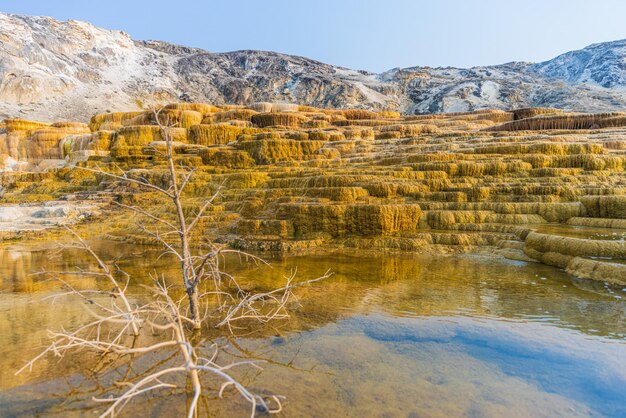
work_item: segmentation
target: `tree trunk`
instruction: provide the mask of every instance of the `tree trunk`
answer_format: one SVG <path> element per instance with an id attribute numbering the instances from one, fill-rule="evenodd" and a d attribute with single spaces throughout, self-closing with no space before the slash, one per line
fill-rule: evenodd
<path id="1" fill-rule="evenodd" d="M 198 294 L 196 286 L 192 286 L 187 288 L 187 292 L 189 301 L 189 306 L 194 329 L 197 330 L 201 329 L 200 309 L 199 304 Z"/>
<path id="2" fill-rule="evenodd" d="M 159 120 L 158 112 L 154 112 L 157 123 L 166 142 L 168 168 L 170 176 L 170 182 L 172 190 L 171 197 L 176 210 L 178 221 L 180 243 L 181 267 L 183 276 L 183 280 L 188 296 L 190 314 L 194 330 L 201 330 L 200 306 L 197 289 L 198 279 L 195 273 L 193 261 L 191 254 L 186 220 L 184 213 L 182 201 L 182 189 L 177 180 L 173 157 L 172 140 L 168 132 L 163 126 Z"/>

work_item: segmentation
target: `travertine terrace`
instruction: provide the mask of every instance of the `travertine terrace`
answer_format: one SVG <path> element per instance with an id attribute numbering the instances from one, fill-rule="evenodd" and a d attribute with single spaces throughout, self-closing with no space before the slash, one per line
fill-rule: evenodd
<path id="1" fill-rule="evenodd" d="M 294 251 L 322 247 L 349 247 L 379 250 L 428 251 L 487 251 L 498 256 L 553 265 L 583 278 L 626 284 L 626 174 L 626 113 L 580 114 L 536 108 L 511 111 L 489 110 L 464 113 L 404 116 L 397 112 L 356 109 L 322 109 L 292 104 L 262 102 L 244 106 L 219 106 L 195 103 L 169 103 L 159 114 L 168 121 L 168 133 L 175 143 L 175 163 L 195 169 L 187 200 L 191 212 L 221 185 L 221 195 L 199 233 L 235 247 L 263 251 Z M 117 172 L 125 171 L 157 183 L 165 177 L 164 136 L 151 111 L 96 114 L 89 124 L 67 122 L 49 124 L 13 119 L 5 120 L 0 135 L 0 161 L 5 161 L 1 187 L 6 201 L 37 201 L 57 199 L 114 199 L 125 204 L 142 204 L 158 208 L 160 203 L 153 193 L 123 185 L 106 176 L 79 167 Z M 124 209 L 113 205 L 98 222 L 110 238 L 140 241 L 140 234 Z"/>

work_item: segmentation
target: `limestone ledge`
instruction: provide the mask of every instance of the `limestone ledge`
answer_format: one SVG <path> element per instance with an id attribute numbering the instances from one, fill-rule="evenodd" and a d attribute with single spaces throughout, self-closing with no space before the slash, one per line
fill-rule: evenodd
<path id="1" fill-rule="evenodd" d="M 124 173 L 167 188 L 166 141 L 172 141 L 175 165 L 195 169 L 185 195 L 186 216 L 192 216 L 221 185 L 221 193 L 198 225 L 195 237 L 251 251 L 308 252 L 333 248 L 448 253 L 485 250 L 518 261 L 547 263 L 588 279 L 622 284 L 626 230 L 626 113 L 581 114 L 547 109 L 492 110 L 432 115 L 402 115 L 397 112 L 356 109 L 325 109 L 286 103 L 254 103 L 247 106 L 218 106 L 201 103 L 173 103 L 160 108 L 160 128 L 152 111 L 107 113 L 93 116 L 89 124 L 59 122 L 51 124 L 15 119 L 5 120 L 0 127 L 0 161 L 4 161 L 0 190 L 4 204 L 71 199 L 74 205 L 98 203 L 104 214 L 94 214 L 76 227 L 89 236 L 152 244 L 136 225 L 142 219 L 109 202 L 136 205 L 170 220 L 175 216 L 165 201 L 153 192 L 115 180 L 105 173 Z M 80 214 L 67 217 L 79 220 Z"/>

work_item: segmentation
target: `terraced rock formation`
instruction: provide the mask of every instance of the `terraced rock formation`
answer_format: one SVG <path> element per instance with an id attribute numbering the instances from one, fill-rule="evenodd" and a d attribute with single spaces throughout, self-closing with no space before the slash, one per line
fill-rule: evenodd
<path id="1" fill-rule="evenodd" d="M 165 106 L 160 115 L 170 123 L 166 133 L 159 128 L 151 111 L 99 114 L 92 117 L 89 125 L 65 122 L 50 124 L 10 119 L 5 121 L 0 136 L 0 153 L 5 161 L 1 184 L 5 201 L 32 201 L 58 199 L 96 199 L 109 195 L 125 204 L 142 204 L 166 216 L 170 216 L 153 193 L 123 185 L 106 176 L 75 167 L 88 167 L 115 172 L 130 170 L 128 174 L 159 183 L 165 182 L 164 136 L 174 139 L 175 163 L 196 170 L 188 187 L 187 204 L 191 215 L 221 185 L 221 195 L 197 233 L 229 245 L 250 250 L 296 251 L 320 247 L 345 247 L 415 251 L 468 251 L 482 248 L 511 259 L 546 263 L 562 268 L 579 277 L 626 285 L 626 113 L 574 114 L 551 109 L 533 108 L 509 112 L 497 110 L 402 117 L 399 112 L 356 109 L 324 109 L 290 104 L 261 102 L 246 106 L 220 106 L 198 103 L 175 103 Z M 89 223 L 94 234 L 105 234 L 110 238 L 140 241 L 143 236 L 125 210 L 113 205 L 104 216 Z"/>

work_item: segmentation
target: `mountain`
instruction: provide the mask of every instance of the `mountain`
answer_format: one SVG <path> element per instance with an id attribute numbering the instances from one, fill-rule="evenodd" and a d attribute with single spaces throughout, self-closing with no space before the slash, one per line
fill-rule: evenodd
<path id="1" fill-rule="evenodd" d="M 72 20 L 63 22 L 47 17 L 34 17 L 0 13 L 0 118 L 19 117 L 41 120 L 84 119 L 97 112 L 131 110 L 155 95 L 170 100 L 247 104 L 256 101 L 295 102 L 323 107 L 361 107 L 375 109 L 397 109 L 407 113 L 451 112 L 491 108 L 505 109 L 532 106 L 544 106 L 583 111 L 605 111 L 623 109 L 626 104 L 626 40 L 592 45 L 579 51 L 569 52 L 544 63 L 533 64 L 520 62 L 466 69 L 421 67 L 397 68 L 378 74 L 339 67 L 300 57 L 265 51 L 243 51 L 217 53 L 156 41 L 135 41 L 124 32 L 99 28 L 88 23 Z"/>
<path id="2" fill-rule="evenodd" d="M 626 40 L 618 40 L 618 41 L 593 44 L 581 50 L 568 52 L 546 62 L 532 65 L 530 70 L 549 78 L 562 80 L 571 85 L 585 84 L 591 86 L 607 88 L 626 87 Z"/>

